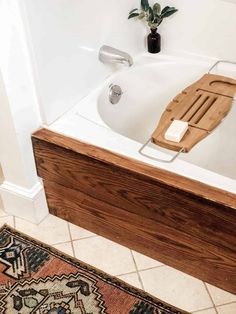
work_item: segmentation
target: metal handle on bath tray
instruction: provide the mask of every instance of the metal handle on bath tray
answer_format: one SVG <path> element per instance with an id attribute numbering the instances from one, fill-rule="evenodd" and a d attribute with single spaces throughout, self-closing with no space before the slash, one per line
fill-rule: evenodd
<path id="1" fill-rule="evenodd" d="M 180 151 L 177 152 L 172 158 L 168 160 L 164 159 L 156 158 L 148 155 L 143 152 L 147 145 L 152 142 L 151 138 L 149 138 L 147 142 L 145 142 L 139 150 L 138 152 L 143 156 L 155 161 L 167 163 L 172 163 L 183 151 L 184 153 L 184 148 L 181 148 Z"/>
<path id="2" fill-rule="evenodd" d="M 220 63 L 227 63 L 236 65 L 236 62 L 232 61 L 224 60 L 219 60 L 215 62 L 211 67 L 208 72 L 209 75 L 213 69 Z"/>

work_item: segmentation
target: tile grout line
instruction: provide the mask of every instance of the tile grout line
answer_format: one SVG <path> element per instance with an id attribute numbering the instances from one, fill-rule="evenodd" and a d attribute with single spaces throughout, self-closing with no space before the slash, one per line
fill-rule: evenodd
<path id="1" fill-rule="evenodd" d="M 87 239 L 98 237 L 98 235 L 94 235 L 90 236 L 87 236 L 82 238 L 72 239 L 72 241 L 78 241 L 82 240 Z"/>
<path id="2" fill-rule="evenodd" d="M 38 226 L 42 223 L 49 217 L 50 217 L 51 214 L 49 212 L 41 221 L 35 224 L 37 226 Z M 54 216 L 54 217 L 58 218 L 58 217 Z M 61 218 L 59 218 L 59 219 L 60 219 Z M 26 219 L 26 221 L 27 221 L 27 220 Z"/>
<path id="3" fill-rule="evenodd" d="M 119 274 L 115 275 L 115 277 L 125 276 L 126 275 L 137 274 L 137 271 L 136 270 L 131 272 Z"/>
<path id="4" fill-rule="evenodd" d="M 167 265 L 159 265 L 161 266 L 157 266 L 141 269 L 136 268 L 137 270 L 132 272 L 119 274 L 118 276 L 120 276 L 130 274 L 136 273 L 138 270 L 138 272 L 142 272 L 155 269 L 158 268 L 166 266 Z"/>
<path id="5" fill-rule="evenodd" d="M 163 264 L 163 265 L 156 266 L 140 269 L 137 271 L 142 272 L 155 269 L 158 268 L 167 267 L 167 265 Z"/>
<path id="6" fill-rule="evenodd" d="M 227 305 L 236 304 L 236 301 L 231 301 L 233 302 L 230 302 L 218 305 L 215 307 L 223 306 Z"/>
<path id="7" fill-rule="evenodd" d="M 51 244 L 54 246 L 55 245 L 59 245 L 68 243 L 72 242 L 70 239 L 69 240 L 62 242 L 58 242 Z"/>
<path id="8" fill-rule="evenodd" d="M 70 239 L 69 241 L 58 242 L 53 244 L 54 245 L 62 244 L 67 242 L 71 242 L 78 241 L 91 238 L 97 237 L 97 235 L 93 236 L 84 237 L 79 239 L 72 239 L 72 237 L 71 232 L 69 227 Z"/>
<path id="9" fill-rule="evenodd" d="M 207 310 L 216 309 L 214 307 L 210 307 L 203 309 L 192 312 L 190 313 L 193 314 L 199 314 L 197 313 L 202 314 L 200 313 Z"/>
<path id="10" fill-rule="evenodd" d="M 233 302 L 223 303 L 224 304 L 215 305 L 215 306 L 217 310 L 217 307 L 225 306 L 233 304 L 236 304 L 236 301 L 231 301 Z M 218 314 L 218 312 L 216 313 Z"/>
<path id="11" fill-rule="evenodd" d="M 220 314 L 219 313 L 217 309 L 212 296 L 211 295 L 209 290 L 205 282 L 203 282 L 203 283 L 208 294 L 213 304 L 213 308 L 215 309 L 216 313 L 216 314 Z"/>
<path id="12" fill-rule="evenodd" d="M 16 230 L 16 220 L 14 215 L 13 217 L 13 225 Z"/>
<path id="13" fill-rule="evenodd" d="M 139 273 L 139 272 L 135 259 L 133 253 L 131 249 L 130 251 L 135 267 L 139 282 L 140 282 L 141 287 L 144 292 L 145 290 L 140 274 Z"/>
<path id="14" fill-rule="evenodd" d="M 77 258 L 76 257 L 75 255 L 75 251 L 74 247 L 71 233 L 70 229 L 69 222 L 67 222 L 67 226 L 69 234 L 70 242 L 72 247 L 73 257 Z"/>

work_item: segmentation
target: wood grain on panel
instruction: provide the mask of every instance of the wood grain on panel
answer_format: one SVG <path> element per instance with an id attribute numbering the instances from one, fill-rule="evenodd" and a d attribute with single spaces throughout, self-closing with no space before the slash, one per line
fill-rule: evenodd
<path id="1" fill-rule="evenodd" d="M 33 142 L 37 140 L 37 139 L 44 142 L 53 143 L 56 145 L 79 154 L 87 156 L 97 160 L 103 161 L 107 164 L 117 165 L 121 168 L 142 174 L 159 182 L 183 191 L 189 192 L 193 195 L 199 196 L 236 209 L 236 194 L 225 191 L 177 174 L 147 164 L 116 153 L 73 139 L 46 129 L 41 129 L 33 134 L 32 137 Z"/>
<path id="2" fill-rule="evenodd" d="M 230 206 L 226 206 L 202 196 L 182 188 L 176 187 L 177 183 L 170 178 L 171 184 L 164 182 L 167 178 L 164 173 L 160 172 L 160 180 L 156 173 L 149 176 L 147 166 L 141 163 L 136 164 L 136 168 L 127 166 L 132 160 L 110 153 L 89 145 L 86 151 L 86 144 L 71 142 L 61 136 L 46 130 L 42 130 L 33 135 L 33 143 L 38 173 L 44 180 L 48 203 L 51 213 L 78 225 L 138 251 L 169 265 L 236 294 L 236 210 Z M 218 198 L 218 189 L 210 191 L 211 198 Z M 231 195 L 226 193 L 227 203 L 232 201 Z M 125 159 L 123 166 L 118 165 Z M 220 203 L 224 203 L 222 194 Z M 194 181 L 192 188 L 196 186 Z"/>
<path id="3" fill-rule="evenodd" d="M 203 280 L 207 280 L 213 284 L 225 289 L 225 281 L 229 291 L 235 291 L 236 274 L 235 271 L 235 258 L 231 256 L 216 248 L 214 244 L 193 237 L 176 228 L 170 227 L 165 224 L 153 220 L 148 218 L 144 220 L 143 217 L 137 214 L 128 212 L 120 208 L 87 196 L 77 191 L 49 181 L 45 181 L 48 203 L 52 213 L 57 216 L 65 219 L 103 236 L 140 252 L 171 266 L 195 276 Z M 219 264 L 224 270 L 224 272 L 219 271 Z"/>

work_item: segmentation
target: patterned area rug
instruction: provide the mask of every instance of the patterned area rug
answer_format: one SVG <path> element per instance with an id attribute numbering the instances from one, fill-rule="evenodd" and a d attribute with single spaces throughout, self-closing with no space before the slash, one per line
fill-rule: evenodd
<path id="1" fill-rule="evenodd" d="M 123 282 L 77 260 L 68 256 L 21 233 L 5 225 L 0 230 L 0 313 L 13 314 L 123 314 L 186 314 L 186 312 L 177 309 L 162 302 L 143 292 L 128 285 Z"/>

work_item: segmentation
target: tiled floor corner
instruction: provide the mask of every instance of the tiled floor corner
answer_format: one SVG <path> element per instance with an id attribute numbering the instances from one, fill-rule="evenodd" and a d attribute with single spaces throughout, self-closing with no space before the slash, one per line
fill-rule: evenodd
<path id="1" fill-rule="evenodd" d="M 53 245 L 53 247 L 66 254 L 74 257 L 73 247 L 71 242 L 70 241 L 68 242 L 62 243 Z"/>
<path id="2" fill-rule="evenodd" d="M 79 239 L 88 238 L 94 236 L 96 236 L 97 235 L 89 231 L 77 226 L 73 224 L 69 223 L 69 227 L 72 241 L 73 240 L 77 240 Z"/>
<path id="3" fill-rule="evenodd" d="M 209 291 L 212 297 L 213 301 L 216 306 L 229 303 L 234 302 L 236 303 L 236 295 L 234 295 L 230 293 L 228 293 L 220 289 L 208 284 L 206 284 L 207 288 Z M 236 310 L 235 313 L 236 314 Z"/>
<path id="4" fill-rule="evenodd" d="M 117 276 L 118 278 L 127 283 L 137 288 L 142 289 L 143 289 L 142 282 L 141 284 L 140 277 L 137 272 L 133 272 L 135 273 L 126 274 L 119 276 Z"/>
<path id="5" fill-rule="evenodd" d="M 236 301 L 235 303 L 231 303 L 231 304 L 224 305 L 217 307 L 217 310 L 218 314 L 235 314 L 236 312 Z"/>
<path id="6" fill-rule="evenodd" d="M 113 242 L 86 230 L 76 226 L 49 214 L 39 225 L 35 225 L 22 219 L 11 216 L 0 209 L 0 227 L 5 223 L 11 226 L 26 234 L 50 245 L 68 255 L 73 256 L 118 278 L 163 300 L 173 305 L 195 314 L 236 314 L 236 296 L 215 287 L 167 266 L 161 263 Z"/>
<path id="7" fill-rule="evenodd" d="M 141 254 L 137 252 L 133 251 L 132 252 L 138 271 L 144 270 L 149 268 L 160 267 L 158 266 L 163 266 L 163 264 L 155 260 Z"/>
<path id="8" fill-rule="evenodd" d="M 109 274 L 118 276 L 119 275 L 130 273 L 136 271 L 135 265 L 132 256 L 131 251 L 127 248 L 99 236 L 73 241 L 75 253 L 75 257 L 102 270 Z"/>
<path id="9" fill-rule="evenodd" d="M 67 222 L 54 216 L 50 215 L 48 215 L 39 225 L 35 225 L 23 219 L 21 219 L 17 217 L 15 219 L 15 227 L 20 231 L 36 239 L 51 245 L 54 244 L 62 243 L 67 242 L 71 240 L 70 237 L 69 231 L 68 224 Z"/>
<path id="10" fill-rule="evenodd" d="M 173 304 L 180 308 L 184 309 L 190 312 L 201 310 L 208 308 L 213 307 L 213 304 L 209 295 L 202 281 L 201 281 L 183 273 L 167 266 L 162 266 L 164 267 L 160 267 L 148 270 L 141 271 L 140 274 L 145 290 L 151 294 L 158 297 L 164 301 L 168 303 Z"/>

